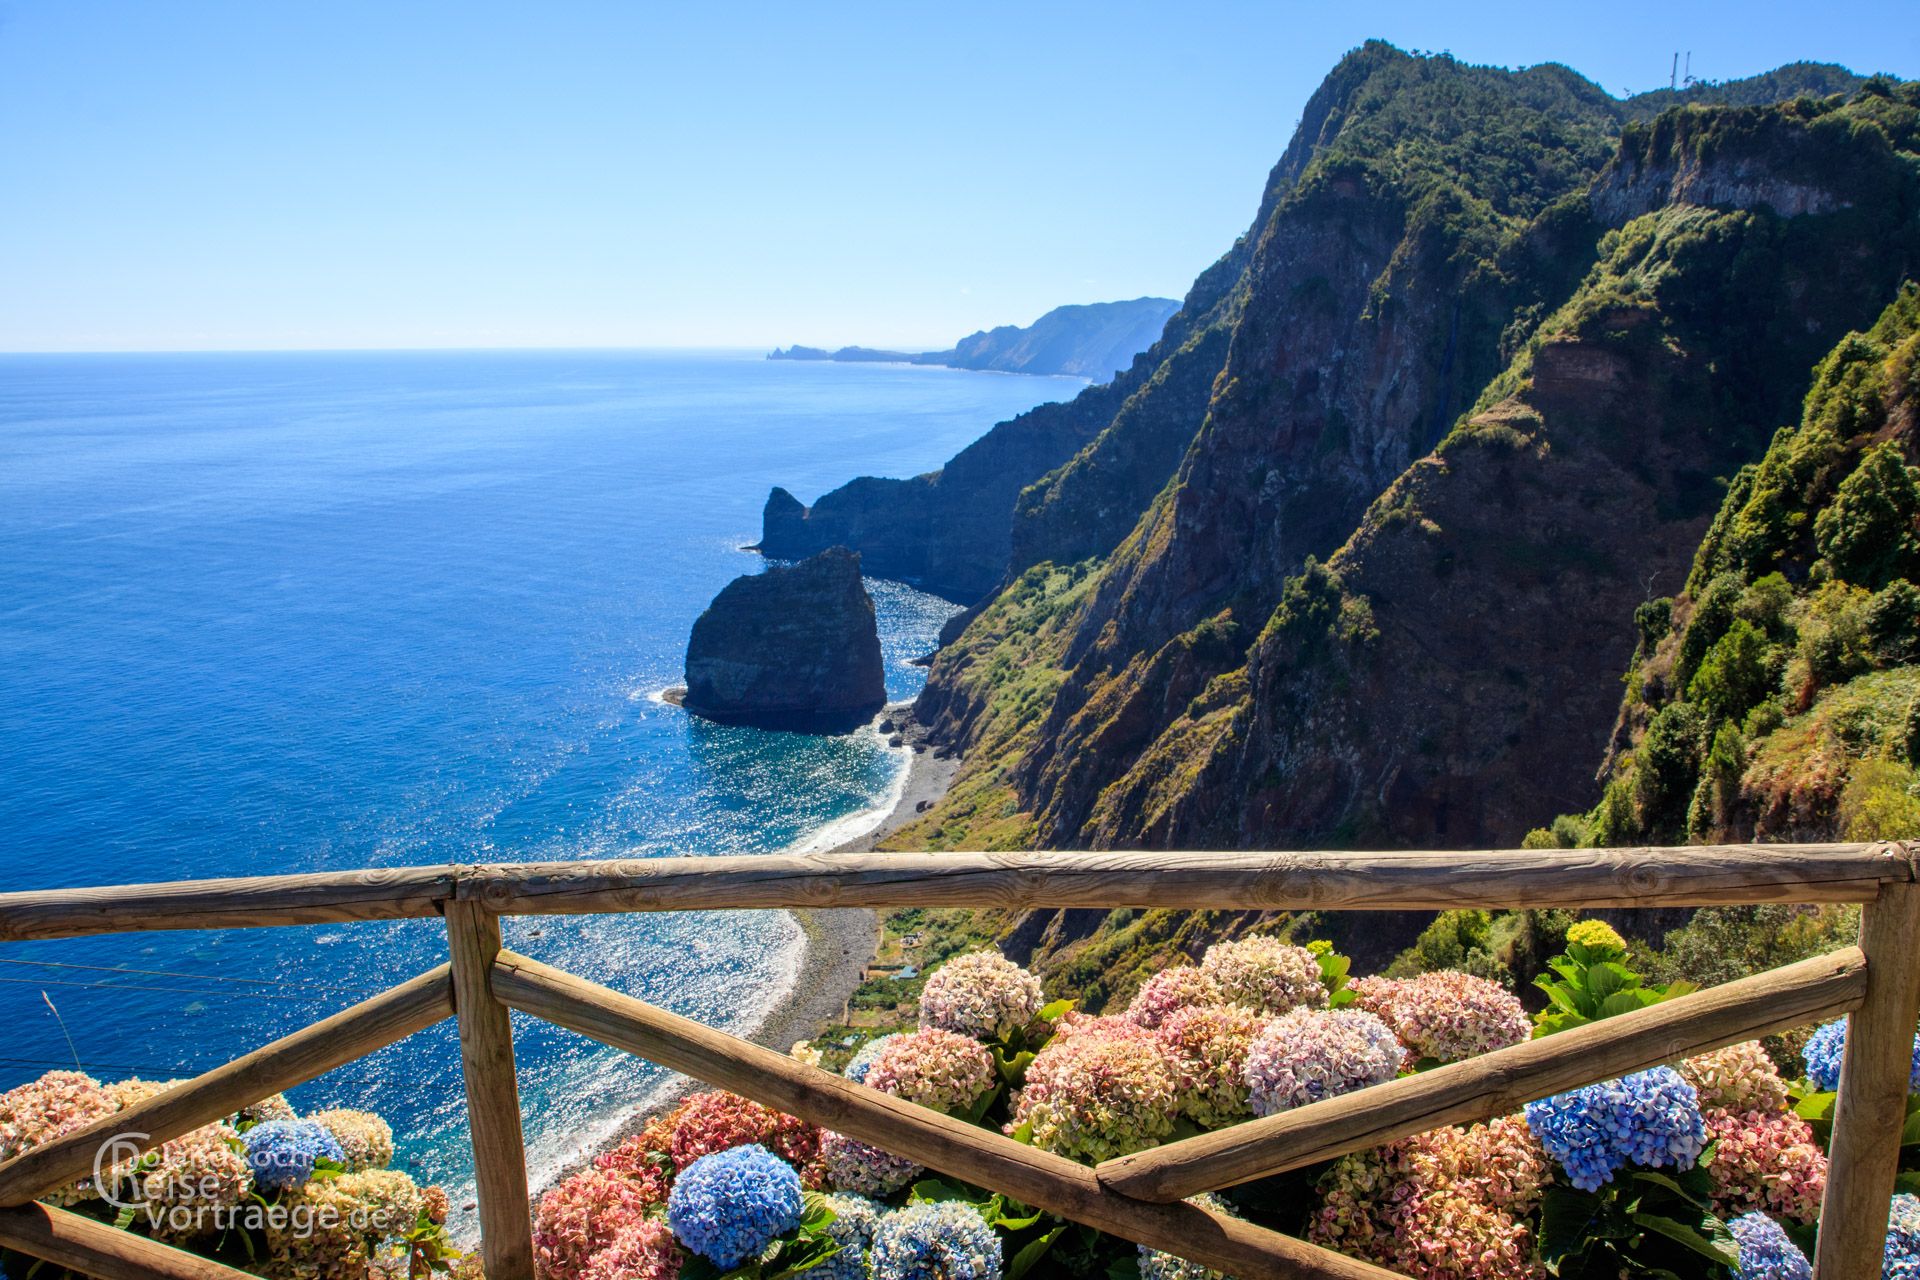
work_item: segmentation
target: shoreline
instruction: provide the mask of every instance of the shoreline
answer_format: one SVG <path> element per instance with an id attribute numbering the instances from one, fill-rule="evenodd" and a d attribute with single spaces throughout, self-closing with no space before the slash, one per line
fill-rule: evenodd
<path id="1" fill-rule="evenodd" d="M 879 916 L 868 908 L 823 908 L 788 912 L 805 935 L 790 985 L 743 1038 L 784 1055 L 796 1041 L 813 1039 L 824 1026 L 840 1019 L 878 949 Z M 876 719 L 876 726 L 892 722 L 907 754 L 906 770 L 883 815 L 867 829 L 819 852 L 864 852 L 917 817 L 945 794 L 960 763 L 956 757 L 939 757 L 926 742 L 924 731 L 911 719 L 911 702 L 888 705 Z M 649 1119 L 672 1108 L 684 1097 L 709 1086 L 674 1073 L 603 1140 L 576 1159 L 565 1162 L 529 1192 L 536 1205 L 545 1191 L 640 1131 Z"/>

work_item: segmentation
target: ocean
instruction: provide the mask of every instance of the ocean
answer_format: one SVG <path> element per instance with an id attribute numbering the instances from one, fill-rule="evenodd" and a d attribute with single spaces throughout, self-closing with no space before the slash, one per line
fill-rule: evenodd
<path id="1" fill-rule="evenodd" d="M 688 627 L 720 586 L 762 564 L 747 552 L 770 484 L 809 498 L 855 474 L 906 475 L 932 468 L 997 420 L 1079 390 L 1081 381 L 859 364 L 767 362 L 754 353 L 581 352 L 0 356 L 0 884 L 12 889 L 431 863 L 738 853 L 827 846 L 877 820 L 906 765 L 873 731 L 829 739 L 706 724 L 657 699 L 679 675 Z M 415 921 L 239 931 L 139 934 L 0 947 L 0 1088 L 76 1063 L 102 1079 L 171 1078 L 202 1071 L 446 959 L 439 923 Z M 791 918 L 766 912 L 506 920 L 509 946 L 714 1025 L 741 1031 L 792 983 L 803 940 Z M 396 1164 L 468 1201 L 471 1178 L 455 1039 L 448 1023 L 294 1091 L 299 1107 L 364 1106 L 389 1118 L 400 1141 Z M 537 1183 L 613 1130 L 663 1079 L 648 1065 L 515 1015 L 531 1177 Z M 892 697 L 911 697 L 949 604 L 896 583 L 873 582 Z"/>

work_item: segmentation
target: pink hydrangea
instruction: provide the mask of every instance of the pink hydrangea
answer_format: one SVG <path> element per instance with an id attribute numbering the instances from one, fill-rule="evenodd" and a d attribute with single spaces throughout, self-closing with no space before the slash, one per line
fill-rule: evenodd
<path id="1" fill-rule="evenodd" d="M 595 1255 L 610 1247 L 624 1232 L 647 1224 L 649 1203 L 638 1187 L 627 1179 L 601 1169 L 589 1168 L 569 1177 L 542 1196 L 534 1218 L 534 1250 L 537 1269 L 543 1280 L 581 1280 Z"/>
<path id="2" fill-rule="evenodd" d="M 151 1165 L 139 1176 L 145 1202 L 140 1220 L 152 1223 L 155 1236 L 176 1241 L 209 1233 L 221 1226 L 219 1211 L 237 1208 L 253 1191 L 254 1179 L 237 1131 L 225 1123 L 213 1123 L 161 1144 Z"/>
<path id="3" fill-rule="evenodd" d="M 1202 956 L 1201 969 L 1215 984 L 1223 1001 L 1241 1004 L 1268 1014 L 1281 1014 L 1300 1007 L 1325 1008 L 1329 1000 L 1317 958 L 1307 948 L 1290 945 L 1272 937 L 1258 936 L 1215 944 Z"/>
<path id="4" fill-rule="evenodd" d="M 1031 1024 L 1043 1001 L 1041 984 L 1032 974 L 993 951 L 979 951 L 950 959 L 929 977 L 922 990 L 920 1002 L 920 1023 L 923 1028 L 939 1029 L 981 1039 L 1001 1039 Z"/>
<path id="5" fill-rule="evenodd" d="M 1255 1040 L 1244 1064 L 1250 1104 L 1257 1115 L 1267 1116 L 1394 1079 L 1405 1059 L 1405 1049 L 1384 1023 L 1374 1015 L 1358 1009 L 1329 1010 L 1300 1008 L 1272 1020 Z"/>
<path id="6" fill-rule="evenodd" d="M 1244 1068 L 1249 1049 L 1268 1019 L 1242 1006 L 1220 1005 L 1173 1009 L 1156 1031 L 1177 1073 L 1180 1112 L 1206 1129 L 1220 1127 L 1251 1116 Z"/>
<path id="7" fill-rule="evenodd" d="M 1196 966 L 1182 965 L 1163 970 L 1153 975 L 1142 985 L 1127 1008 L 1126 1016 L 1144 1027 L 1157 1030 L 1176 1010 L 1223 1003 L 1223 999 L 1218 986 L 1208 974 Z"/>
<path id="8" fill-rule="evenodd" d="M 121 1107 L 109 1090 L 92 1077 L 79 1072 L 53 1071 L 0 1095 L 0 1160 L 7 1160 L 115 1113 Z M 61 1188 L 41 1198 L 57 1204 L 72 1204 L 98 1196 L 89 1179 Z"/>
<path id="9" fill-rule="evenodd" d="M 1524 1121 L 1515 1116 L 1480 1125 L 1442 1128 L 1339 1160 L 1321 1183 L 1322 1203 L 1309 1222 L 1308 1237 L 1314 1242 L 1424 1280 L 1533 1280 L 1543 1274 L 1535 1261 L 1527 1220 L 1549 1180 L 1550 1165 Z"/>
<path id="10" fill-rule="evenodd" d="M 1697 1090 L 1701 1107 L 1741 1111 L 1777 1112 L 1787 1110 L 1789 1102 L 1788 1084 L 1758 1040 L 1738 1043 L 1684 1060 L 1678 1067 L 1681 1076 Z"/>
<path id="11" fill-rule="evenodd" d="M 665 1223 L 656 1220 L 637 1223 L 624 1228 L 607 1246 L 594 1254 L 580 1272 L 580 1280 L 676 1280 L 682 1267 L 682 1254 L 670 1230 Z"/>
<path id="12" fill-rule="evenodd" d="M 822 1136 L 820 1152 L 828 1183 L 836 1190 L 872 1197 L 885 1197 L 905 1186 L 923 1172 L 923 1167 L 908 1159 L 896 1156 L 833 1131 L 825 1131 Z"/>
<path id="13" fill-rule="evenodd" d="M 1527 1040 L 1533 1031 L 1531 1021 L 1520 1001 L 1496 982 L 1444 969 L 1403 980 L 1374 977 L 1360 979 L 1351 984 L 1358 1007 L 1379 1017 L 1406 1046 L 1414 1059 L 1455 1062 Z"/>
<path id="14" fill-rule="evenodd" d="M 711 1091 L 690 1095 L 668 1116 L 672 1129 L 670 1152 L 675 1169 L 680 1171 L 702 1156 L 744 1145 L 760 1144 L 795 1166 L 805 1165 L 819 1153 L 819 1130 L 808 1123 L 729 1092 Z"/>
<path id="15" fill-rule="evenodd" d="M 996 1072 L 991 1054 L 981 1043 L 952 1031 L 928 1027 L 891 1039 L 874 1058 L 862 1083 L 883 1092 L 947 1114 L 966 1114 L 982 1096 L 996 1085 Z"/>
<path id="16" fill-rule="evenodd" d="M 625 1139 L 611 1149 L 600 1154 L 593 1162 L 597 1168 L 630 1179 L 651 1204 L 663 1204 L 667 1198 L 675 1168 L 671 1153 L 677 1110 L 649 1119 L 640 1132 Z"/>
<path id="17" fill-rule="evenodd" d="M 1752 1210 L 1811 1224 L 1818 1219 L 1829 1165 L 1806 1121 L 1789 1112 L 1734 1111 L 1715 1107 L 1704 1111 L 1708 1132 L 1714 1140 L 1705 1166 L 1712 1180 L 1716 1206 L 1728 1219 Z"/>
<path id="18" fill-rule="evenodd" d="M 1030 1063 L 1008 1132 L 1030 1124 L 1033 1145 L 1089 1164 L 1156 1145 L 1171 1134 L 1179 1096 L 1179 1080 L 1167 1050 L 1155 1034 L 1125 1019 L 1109 1019 L 1082 1026 L 1049 1042 Z"/>

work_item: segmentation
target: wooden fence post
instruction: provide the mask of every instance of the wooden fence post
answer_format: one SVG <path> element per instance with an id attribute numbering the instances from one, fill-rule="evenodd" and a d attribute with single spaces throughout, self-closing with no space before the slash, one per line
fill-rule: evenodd
<path id="1" fill-rule="evenodd" d="M 467 1100 L 485 1268 L 489 1280 L 534 1280 L 531 1222 L 521 1117 L 508 1009 L 492 997 L 489 975 L 502 944 L 498 917 L 475 901 L 452 899 L 445 904 L 464 1080 Z"/>
<path id="2" fill-rule="evenodd" d="M 1862 910 L 1860 946 L 1867 960 L 1867 990 L 1861 1007 L 1850 1015 L 1831 1140 L 1829 1173 L 1824 1195 L 1816 1254 L 1816 1280 L 1877 1280 L 1881 1273 L 1889 1204 L 1895 1183 L 1916 1026 L 1920 1013 L 1920 884 L 1888 882 Z"/>

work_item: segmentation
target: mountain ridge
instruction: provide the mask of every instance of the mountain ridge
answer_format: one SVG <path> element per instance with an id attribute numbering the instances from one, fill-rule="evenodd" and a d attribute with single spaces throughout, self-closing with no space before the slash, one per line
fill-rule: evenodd
<path id="1" fill-rule="evenodd" d="M 1065 305 L 1051 309 L 1028 326 L 1004 325 L 972 333 L 947 350 L 912 353 L 856 346 L 828 350 L 797 345 L 769 352 L 767 359 L 910 363 L 971 370 L 1084 377 L 1102 383 L 1128 368 L 1155 340 L 1180 303 L 1169 298 L 1143 297 L 1124 301 Z"/>

